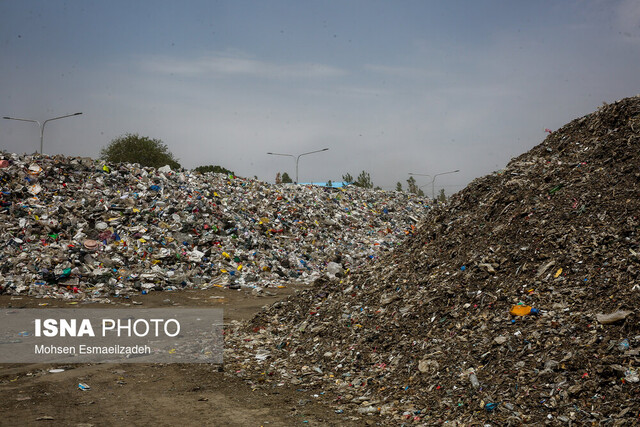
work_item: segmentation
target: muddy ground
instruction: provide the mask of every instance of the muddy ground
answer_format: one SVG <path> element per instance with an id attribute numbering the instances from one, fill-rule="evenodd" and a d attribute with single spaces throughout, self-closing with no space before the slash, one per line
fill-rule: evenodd
<path id="1" fill-rule="evenodd" d="M 238 378 L 225 371 L 225 367 L 200 364 L 83 364 L 72 365 L 50 364 L 0 364 L 0 425 L 39 425 L 96 426 L 127 425 L 135 426 L 152 425 L 162 426 L 185 425 L 231 426 L 353 425 L 365 425 L 374 421 L 369 419 L 355 420 L 344 414 L 336 414 L 319 390 L 279 387 L 267 390 L 255 389 Z M 175 306 L 190 307 L 215 307 L 224 309 L 225 321 L 248 319 L 264 305 L 283 299 L 295 292 L 293 287 L 268 290 L 271 295 L 257 296 L 249 292 L 216 288 L 202 291 L 158 292 L 126 298 L 111 299 L 111 304 L 81 304 L 82 308 L 120 308 L 124 306 L 150 308 Z M 2 295 L 0 299 L 0 308 L 73 307 L 67 301 Z M 90 384 L 91 390 L 83 391 L 78 388 L 79 383 Z M 48 371 L 55 368 L 64 368 L 64 372 L 54 374 Z"/>

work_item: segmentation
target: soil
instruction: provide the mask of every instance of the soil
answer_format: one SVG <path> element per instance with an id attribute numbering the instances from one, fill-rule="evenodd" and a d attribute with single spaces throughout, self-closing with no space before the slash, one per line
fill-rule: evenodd
<path id="1" fill-rule="evenodd" d="M 4 398 L 0 410 L 1 425 L 58 425 L 77 426 L 146 425 L 169 426 L 177 425 L 236 426 L 346 425 L 357 425 L 347 414 L 337 414 L 324 401 L 322 391 L 288 386 L 256 389 L 230 373 L 224 367 L 205 364 L 86 364 L 69 365 L 48 364 L 0 364 L 0 392 Z M 285 298 L 295 293 L 297 287 L 269 290 L 274 295 L 256 296 L 249 292 L 215 288 L 202 291 L 159 292 L 128 298 L 112 299 L 110 304 L 82 304 L 84 308 L 120 308 L 127 306 L 148 308 L 165 307 L 169 305 L 188 307 L 212 306 L 224 309 L 225 322 L 248 319 L 263 306 Z M 46 307 L 70 307 L 67 301 L 2 295 L 0 299 L 0 308 L 36 308 L 47 302 Z M 78 383 L 86 383 L 92 388 L 84 392 L 78 388 Z M 54 368 L 66 369 L 60 373 L 49 373 Z"/>

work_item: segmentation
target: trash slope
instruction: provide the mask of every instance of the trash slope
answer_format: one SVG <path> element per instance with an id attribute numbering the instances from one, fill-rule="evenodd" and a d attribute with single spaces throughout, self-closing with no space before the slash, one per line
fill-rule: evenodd
<path id="1" fill-rule="evenodd" d="M 640 331 L 637 312 L 640 301 L 640 249 L 638 239 L 640 223 L 640 96 L 603 106 L 598 111 L 568 123 L 530 151 L 512 160 L 503 171 L 476 180 L 455 196 L 447 206 L 431 212 L 417 234 L 365 271 L 351 274 L 342 281 L 317 280 L 313 289 L 267 308 L 247 324 L 229 333 L 225 359 L 239 374 L 258 384 L 274 385 L 282 382 L 320 389 L 331 395 L 337 411 L 350 411 L 356 417 L 381 417 L 389 423 L 409 422 L 435 424 L 450 421 L 502 425 L 611 422 L 615 426 L 637 422 L 640 414 L 639 377 Z M 536 308 L 540 313 L 521 316 L 509 314 L 514 305 Z"/>

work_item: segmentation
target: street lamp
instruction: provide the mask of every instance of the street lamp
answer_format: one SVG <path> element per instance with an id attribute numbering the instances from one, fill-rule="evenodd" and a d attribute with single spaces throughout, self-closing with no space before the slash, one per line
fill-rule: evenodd
<path id="1" fill-rule="evenodd" d="M 77 112 L 79 113 L 70 114 L 53 118 L 48 119 L 41 123 L 39 121 L 35 120 L 20 118 L 7 117 L 7 116 L 3 117 L 4 119 L 21 121 L 32 122 L 37 124 L 40 128 L 40 154 L 43 154 L 43 137 L 44 127 L 47 122 L 68 117 L 75 116 L 83 114 L 82 112 Z"/>
<path id="2" fill-rule="evenodd" d="M 303 153 L 296 156 L 291 154 L 285 154 L 269 152 L 266 154 L 270 155 L 274 155 L 291 157 L 295 159 L 296 167 L 296 179 L 295 184 L 299 183 L 298 182 L 298 164 L 300 157 L 310 154 L 321 152 L 329 150 L 329 148 L 324 148 L 324 149 Z"/>
<path id="3" fill-rule="evenodd" d="M 434 186 L 435 180 L 437 176 L 459 172 L 461 170 L 455 170 L 453 171 L 445 172 L 434 175 L 433 176 L 431 181 L 432 191 L 432 199 L 435 200 L 435 195 Z M 424 176 L 431 177 L 431 175 L 424 174 L 410 173 L 409 174 L 409 175 L 420 176 Z"/>

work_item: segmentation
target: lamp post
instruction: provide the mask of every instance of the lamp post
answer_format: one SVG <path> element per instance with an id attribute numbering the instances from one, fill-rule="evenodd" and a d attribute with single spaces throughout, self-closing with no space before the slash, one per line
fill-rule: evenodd
<path id="1" fill-rule="evenodd" d="M 298 165 L 300 157 L 310 154 L 321 152 L 329 150 L 329 148 L 324 148 L 324 149 L 303 153 L 296 156 L 291 154 L 285 154 L 269 152 L 266 154 L 270 155 L 274 155 L 291 157 L 295 159 L 296 169 L 296 179 L 295 184 L 299 183 L 298 182 Z"/>
<path id="2" fill-rule="evenodd" d="M 21 121 L 30 122 L 36 123 L 40 128 L 40 154 L 43 154 L 43 139 L 44 127 L 47 122 L 68 117 L 75 116 L 83 114 L 82 112 L 61 116 L 48 119 L 41 123 L 39 121 L 30 119 L 18 118 L 9 117 L 5 116 L 4 119 Z"/>
<path id="3" fill-rule="evenodd" d="M 409 173 L 409 175 L 419 176 L 423 176 L 432 177 L 431 183 L 432 189 L 432 199 L 435 200 L 435 196 L 434 185 L 436 177 L 439 176 L 447 174 L 456 173 L 460 171 L 461 170 L 453 170 L 455 171 L 450 171 L 436 174 L 432 176 L 430 175 L 425 174 Z"/>

